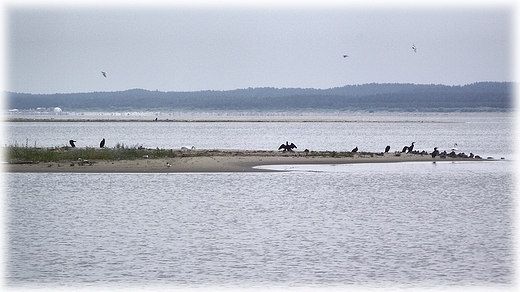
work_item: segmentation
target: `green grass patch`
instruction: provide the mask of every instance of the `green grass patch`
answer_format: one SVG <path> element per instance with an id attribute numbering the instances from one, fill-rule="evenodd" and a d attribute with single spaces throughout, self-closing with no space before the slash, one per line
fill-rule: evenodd
<path id="1" fill-rule="evenodd" d="M 14 145 L 5 147 L 4 152 L 9 163 L 40 162 L 74 161 L 83 160 L 132 160 L 144 158 L 146 156 L 149 158 L 163 158 L 179 156 L 179 151 L 175 151 L 171 149 L 148 149 L 141 147 L 126 147 L 123 145 L 118 145 L 113 148 L 95 148 L 91 147 L 81 148 L 63 147 L 43 148 Z M 196 154 L 193 152 L 192 156 Z"/>

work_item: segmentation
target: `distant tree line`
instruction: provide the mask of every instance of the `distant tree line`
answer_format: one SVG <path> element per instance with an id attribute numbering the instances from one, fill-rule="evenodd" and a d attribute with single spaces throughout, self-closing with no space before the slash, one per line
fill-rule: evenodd
<path id="1" fill-rule="evenodd" d="M 380 110 L 395 111 L 510 111 L 514 105 L 513 88 L 515 84 L 511 82 L 480 82 L 462 86 L 403 84 L 376 84 L 350 85 L 327 89 L 281 88 L 252 88 L 222 91 L 171 92 L 151 91 L 140 89 L 112 92 L 33 94 L 6 92 L 7 100 L 6 104 L 9 109 L 27 109 L 60 107 L 65 111 L 119 111 L 142 110 L 305 110 L 309 109 L 322 110 L 359 110 L 376 111 Z"/>

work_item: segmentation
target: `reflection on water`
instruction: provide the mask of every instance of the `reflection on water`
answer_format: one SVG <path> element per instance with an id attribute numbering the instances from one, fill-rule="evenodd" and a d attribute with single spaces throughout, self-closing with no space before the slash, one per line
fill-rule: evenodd
<path id="1" fill-rule="evenodd" d="M 267 173 L 145 174 L 67 174 L 7 173 L 7 223 L 8 253 L 6 270 L 8 287 L 21 287 L 32 284 L 75 286 L 102 285 L 165 285 L 173 287 L 217 286 L 246 287 L 395 287 L 511 287 L 513 283 L 513 202 L 514 186 L 511 162 L 468 163 L 409 163 L 324 166 L 315 172 L 304 167 L 295 172 Z"/>

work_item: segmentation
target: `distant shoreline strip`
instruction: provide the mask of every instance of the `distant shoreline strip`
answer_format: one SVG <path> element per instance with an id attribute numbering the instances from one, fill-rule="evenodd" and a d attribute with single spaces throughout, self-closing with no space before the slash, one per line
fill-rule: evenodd
<path id="1" fill-rule="evenodd" d="M 156 120 L 144 119 L 63 119 L 43 118 L 41 119 L 37 118 L 33 119 L 29 118 L 6 118 L 4 122 L 40 122 L 44 123 L 53 122 L 100 122 L 109 122 L 113 123 L 124 122 L 160 122 L 183 123 L 241 123 L 407 123 L 405 124 L 414 123 L 437 123 L 442 124 L 461 123 L 463 122 L 445 121 L 432 121 L 400 120 L 356 120 L 334 119 L 160 119 Z"/>

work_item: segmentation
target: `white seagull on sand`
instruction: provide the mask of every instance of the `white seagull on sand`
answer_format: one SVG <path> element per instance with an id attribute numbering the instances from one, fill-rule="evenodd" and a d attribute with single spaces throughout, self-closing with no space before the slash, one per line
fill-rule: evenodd
<path id="1" fill-rule="evenodd" d="M 454 146 L 450 149 L 453 151 L 458 151 L 458 147 L 457 149 L 458 145 L 457 143 L 454 143 Z"/>

